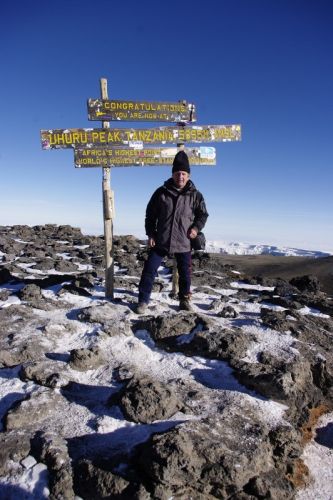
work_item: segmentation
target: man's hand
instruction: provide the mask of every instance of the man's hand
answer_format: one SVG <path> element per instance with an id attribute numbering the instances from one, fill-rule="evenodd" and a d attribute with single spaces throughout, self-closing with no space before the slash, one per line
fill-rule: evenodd
<path id="1" fill-rule="evenodd" d="M 154 238 L 150 237 L 148 239 L 148 246 L 149 248 L 153 248 L 154 247 L 156 243 Z"/>
<path id="2" fill-rule="evenodd" d="M 198 230 L 197 229 L 193 227 L 194 228 L 190 228 L 187 233 L 188 238 L 192 239 L 196 238 L 197 234 L 198 234 Z"/>

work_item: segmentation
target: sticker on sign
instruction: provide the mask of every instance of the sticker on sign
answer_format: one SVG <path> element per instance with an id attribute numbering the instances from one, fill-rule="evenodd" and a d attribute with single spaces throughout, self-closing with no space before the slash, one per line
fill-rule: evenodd
<path id="1" fill-rule="evenodd" d="M 136 149 L 143 149 L 143 142 L 141 141 L 130 141 L 129 143 L 129 147 Z"/>

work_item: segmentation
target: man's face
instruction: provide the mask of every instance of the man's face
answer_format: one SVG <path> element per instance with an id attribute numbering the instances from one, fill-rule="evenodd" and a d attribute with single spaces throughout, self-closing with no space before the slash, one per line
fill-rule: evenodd
<path id="1" fill-rule="evenodd" d="M 186 184 L 189 178 L 189 173 L 188 173 L 184 171 L 177 171 L 172 174 L 172 177 L 175 185 L 178 189 L 182 189 Z"/>

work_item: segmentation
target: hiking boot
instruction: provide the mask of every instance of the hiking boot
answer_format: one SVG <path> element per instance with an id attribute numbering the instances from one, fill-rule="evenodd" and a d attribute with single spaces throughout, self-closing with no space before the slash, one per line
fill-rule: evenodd
<path id="1" fill-rule="evenodd" d="M 139 302 L 137 306 L 135 312 L 138 314 L 144 314 L 146 311 L 148 307 L 148 304 L 144 302 Z"/>
<path id="2" fill-rule="evenodd" d="M 190 300 L 187 298 L 182 298 L 184 299 L 180 299 L 179 306 L 179 310 L 190 311 L 192 311 L 192 306 L 191 308 Z"/>

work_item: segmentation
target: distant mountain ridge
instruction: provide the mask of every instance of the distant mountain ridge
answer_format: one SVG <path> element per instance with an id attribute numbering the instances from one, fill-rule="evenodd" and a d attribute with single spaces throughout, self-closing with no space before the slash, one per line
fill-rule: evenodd
<path id="1" fill-rule="evenodd" d="M 210 253 L 219 253 L 229 255 L 263 255 L 286 256 L 292 256 L 318 258 L 327 257 L 333 254 L 326 252 L 286 247 L 279 247 L 271 245 L 254 244 L 250 244 L 239 242 L 232 242 L 228 243 L 223 241 L 214 241 L 208 240 L 206 246 L 206 251 Z"/>

